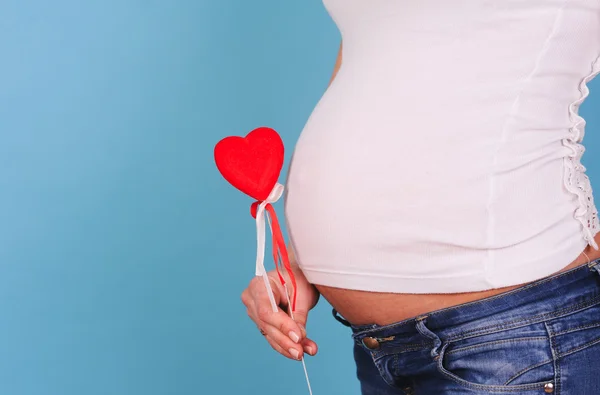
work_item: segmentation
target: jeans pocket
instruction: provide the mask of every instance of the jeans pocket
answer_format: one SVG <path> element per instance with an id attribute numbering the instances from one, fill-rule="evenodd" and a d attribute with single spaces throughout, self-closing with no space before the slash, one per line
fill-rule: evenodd
<path id="1" fill-rule="evenodd" d="M 438 369 L 443 375 L 459 384 L 474 389 L 503 392 L 543 389 L 548 383 L 554 382 L 555 372 L 552 351 L 549 337 L 543 323 L 526 327 L 504 330 L 468 338 L 445 342 L 442 346 L 438 360 Z"/>
<path id="2" fill-rule="evenodd" d="M 597 303 L 567 315 L 551 320 L 547 322 L 548 329 L 552 338 L 553 345 L 558 358 L 580 352 L 600 343 L 600 304 Z"/>

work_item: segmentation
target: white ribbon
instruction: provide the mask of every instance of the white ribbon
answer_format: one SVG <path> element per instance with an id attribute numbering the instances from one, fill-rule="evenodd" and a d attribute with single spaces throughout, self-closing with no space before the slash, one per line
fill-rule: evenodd
<path id="1" fill-rule="evenodd" d="M 258 276 L 262 276 L 266 287 L 273 312 L 278 312 L 277 304 L 274 298 L 272 288 L 264 264 L 266 231 L 265 226 L 265 206 L 268 204 L 272 204 L 278 201 L 283 194 L 284 188 L 283 184 L 276 183 L 266 200 L 260 203 L 257 209 L 256 216 L 257 240 L 256 274 Z M 272 235 L 271 225 L 269 222 L 269 227 Z"/>
<path id="2" fill-rule="evenodd" d="M 277 202 L 283 194 L 284 188 L 282 184 L 276 183 L 276 184 L 266 200 L 260 203 L 257 209 L 256 216 L 257 242 L 256 275 L 263 278 L 273 312 L 277 313 L 278 309 L 277 304 L 274 298 L 274 294 L 271 285 L 264 263 L 266 231 L 265 222 L 265 205 Z M 306 381 L 308 386 L 309 394 L 312 395 L 312 390 L 306 367 L 305 361 L 303 356 L 302 361 Z M 294 319 L 289 293 L 286 284 L 284 286 L 291 318 Z M 270 233 L 272 237 L 272 229 L 271 222 L 267 221 L 269 225 Z"/>

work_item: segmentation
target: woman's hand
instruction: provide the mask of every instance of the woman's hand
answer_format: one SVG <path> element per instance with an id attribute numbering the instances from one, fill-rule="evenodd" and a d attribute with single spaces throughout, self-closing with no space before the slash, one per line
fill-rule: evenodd
<path id="1" fill-rule="evenodd" d="M 297 291 L 296 309 L 294 313 L 295 322 L 286 312 L 289 307 L 284 287 L 280 284 L 276 271 L 268 272 L 276 303 L 279 307 L 278 312 L 273 312 L 264 282 L 261 277 L 255 277 L 244 291 L 241 297 L 244 304 L 247 308 L 247 314 L 253 320 L 272 348 L 286 357 L 296 360 L 300 360 L 304 353 L 315 355 L 318 350 L 316 343 L 306 337 L 305 327 L 308 313 L 317 303 L 319 294 L 315 287 L 308 282 L 302 272 L 294 264 L 294 272 L 296 279 Z"/>

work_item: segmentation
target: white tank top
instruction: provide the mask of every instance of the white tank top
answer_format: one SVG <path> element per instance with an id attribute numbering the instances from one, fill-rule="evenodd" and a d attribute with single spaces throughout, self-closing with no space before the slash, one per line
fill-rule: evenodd
<path id="1" fill-rule="evenodd" d="M 338 75 L 312 113 L 297 143 L 287 180 L 286 213 L 289 235 L 300 266 L 311 283 L 356 290 L 404 293 L 443 293 L 477 291 L 530 282 L 556 272 L 573 261 L 589 243 L 597 249 L 593 237 L 600 229 L 589 182 L 581 162 L 585 122 L 577 111 L 589 92 L 586 84 L 600 71 L 600 0 L 325 0 L 326 5 L 343 37 L 343 63 Z"/>

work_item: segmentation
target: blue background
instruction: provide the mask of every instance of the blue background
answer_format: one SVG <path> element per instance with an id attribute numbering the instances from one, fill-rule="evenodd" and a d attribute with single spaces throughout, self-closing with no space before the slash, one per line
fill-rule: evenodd
<path id="1" fill-rule="evenodd" d="M 300 365 L 272 352 L 247 317 L 238 296 L 253 274 L 255 228 L 248 211 L 250 200 L 224 182 L 213 165 L 212 146 L 223 136 L 243 134 L 257 126 L 270 125 L 280 131 L 288 148 L 285 163 L 308 116 L 328 84 L 340 36 L 319 0 L 157 1 L 122 0 L 82 1 L 3 0 L 0 4 L 0 394 L 18 395 L 247 394 L 307 394 Z M 322 348 L 318 357 L 307 360 L 316 394 L 358 394 L 348 331 L 332 320 L 327 304 L 322 302 L 312 315 L 307 328 Z M 593 94 L 581 109 L 588 122 L 586 161 L 596 188 L 600 186 L 600 112 L 599 79 L 591 84 Z"/>

